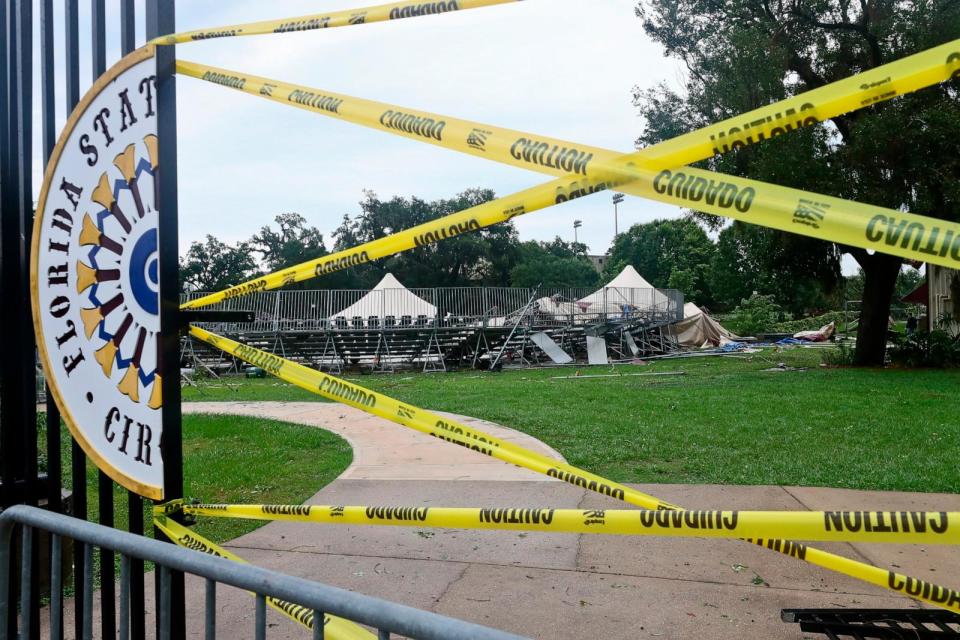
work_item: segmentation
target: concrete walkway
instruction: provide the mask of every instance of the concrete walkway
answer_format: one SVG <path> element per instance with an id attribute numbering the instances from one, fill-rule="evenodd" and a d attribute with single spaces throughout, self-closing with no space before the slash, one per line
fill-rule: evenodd
<path id="1" fill-rule="evenodd" d="M 231 549 L 255 564 L 537 638 L 804 638 L 797 626 L 780 622 L 780 608 L 811 607 L 904 608 L 916 603 L 869 585 L 742 542 L 527 533 L 328 526 L 276 522 L 229 543 Z M 342 406 L 311 403 L 198 403 L 185 405 L 185 411 L 255 415 L 317 426 L 338 433 L 354 446 L 354 460 L 347 472 L 307 501 L 313 504 L 344 504 L 588 508 L 623 508 L 623 504 L 469 451 Z M 642 490 L 689 508 L 960 510 L 960 496 L 761 486 L 757 487 L 639 485 Z M 820 548 L 936 582 L 959 587 L 960 561 L 954 548 L 887 545 L 823 544 Z M 219 599 L 222 637 L 246 637 L 253 623 L 250 597 L 238 594 Z M 472 425 L 559 459 L 559 454 L 529 436 L 479 420 L 463 418 Z M 271 638 L 304 638 L 302 630 L 271 612 Z"/>
<path id="2" fill-rule="evenodd" d="M 224 546 L 257 565 L 536 638 L 754 638 L 796 640 L 814 637 L 780 621 L 781 608 L 904 608 L 920 606 L 907 598 L 743 542 L 634 537 L 326 525 L 273 522 Z M 595 508 L 625 508 L 624 504 L 472 452 L 335 403 L 185 403 L 183 411 L 257 416 L 325 428 L 344 437 L 353 446 L 354 461 L 341 477 L 312 496 L 310 504 Z M 636 485 L 640 490 L 688 508 L 784 510 L 909 510 L 960 511 L 960 496 L 766 486 Z M 821 544 L 820 548 L 947 586 L 960 587 L 960 559 L 954 547 L 844 544 Z M 218 638 L 252 638 L 254 609 L 251 595 L 222 587 L 218 591 Z M 472 418 L 460 418 L 479 428 L 561 460 L 560 454 L 527 435 Z M 187 577 L 188 627 L 196 638 L 203 634 L 203 583 Z M 268 609 L 268 638 L 305 639 L 306 630 Z M 147 607 L 152 610 L 152 579 L 147 581 Z M 65 619 L 73 620 L 69 602 Z"/>

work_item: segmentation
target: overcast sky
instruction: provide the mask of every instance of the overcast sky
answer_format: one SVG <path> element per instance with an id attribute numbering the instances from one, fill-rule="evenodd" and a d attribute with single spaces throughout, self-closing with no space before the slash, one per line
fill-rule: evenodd
<path id="1" fill-rule="evenodd" d="M 177 57 L 352 95 L 623 151 L 631 151 L 642 124 L 631 101 L 633 86 L 648 88 L 662 81 L 676 87 L 682 85 L 682 68 L 646 37 L 634 12 L 635 0 L 529 0 L 492 7 L 398 21 L 307 32 L 201 41 L 178 46 Z M 365 188 L 386 199 L 396 195 L 434 199 L 448 197 L 472 187 L 492 188 L 500 196 L 548 181 L 550 176 L 510 167 L 316 115 L 183 76 L 178 81 L 180 212 L 181 250 L 209 233 L 230 242 L 246 239 L 279 213 L 295 211 L 323 231 L 330 249 L 331 234 L 346 214 L 356 214 Z M 177 30 L 189 30 L 378 4 L 378 0 L 194 0 L 178 3 Z M 573 239 L 573 220 L 584 221 L 578 237 L 596 254 L 607 251 L 614 233 L 612 196 L 605 192 L 515 219 L 522 240 Z M 619 229 L 658 218 L 681 216 L 680 209 L 628 196 L 619 208 Z M 109 64 L 119 58 L 118 0 L 107 0 Z M 89 27 L 88 3 L 81 2 L 81 48 L 86 52 Z M 90 63 L 83 59 L 82 92 L 90 85 Z M 142 38 L 142 0 L 138 0 L 139 44 Z M 60 3 L 55 3 L 58 28 L 61 20 Z"/>
<path id="2" fill-rule="evenodd" d="M 178 57 L 363 97 L 629 152 L 641 126 L 631 101 L 631 87 L 678 81 L 678 65 L 663 58 L 661 49 L 645 37 L 630 0 L 530 0 L 518 3 L 409 20 L 295 34 L 202 42 L 179 47 Z M 181 221 L 183 240 L 193 240 L 212 230 L 229 239 L 243 239 L 278 212 L 295 210 L 329 235 L 346 213 L 354 214 L 365 188 L 385 198 L 395 195 L 442 199 L 471 187 L 486 187 L 504 195 L 550 180 L 549 176 L 505 166 L 322 117 L 186 78 L 179 82 Z M 522 239 L 573 238 L 573 220 L 583 219 L 580 238 L 595 253 L 605 253 L 613 236 L 613 206 L 607 193 L 539 212 L 516 221 Z M 371 0 L 300 1 L 215 3 L 218 8 L 180 10 L 178 25 L 190 28 L 369 5 Z M 660 216 L 678 216 L 679 209 L 630 197 L 620 208 L 621 228 Z"/>

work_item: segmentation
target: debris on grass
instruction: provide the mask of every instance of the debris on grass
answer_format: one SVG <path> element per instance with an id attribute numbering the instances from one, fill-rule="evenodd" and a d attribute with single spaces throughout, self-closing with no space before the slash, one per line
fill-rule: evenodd
<path id="1" fill-rule="evenodd" d="M 578 372 L 572 376 L 566 376 L 550 377 L 551 380 L 585 379 L 606 378 L 629 377 L 654 376 L 684 376 L 687 372 L 680 371 L 676 372 L 655 372 L 615 374 L 606 374 L 582 375 Z"/>

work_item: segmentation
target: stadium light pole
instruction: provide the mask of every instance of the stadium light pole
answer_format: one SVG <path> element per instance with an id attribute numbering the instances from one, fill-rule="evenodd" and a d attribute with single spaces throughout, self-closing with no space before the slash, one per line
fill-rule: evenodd
<path id="1" fill-rule="evenodd" d="M 614 239 L 618 234 L 618 204 L 622 203 L 625 197 L 623 193 L 617 193 L 613 195 L 612 199 L 614 206 L 614 210 L 615 214 L 614 218 L 615 226 L 615 230 Z"/>
<path id="2" fill-rule="evenodd" d="M 574 232 L 575 236 L 575 244 L 579 244 L 578 242 L 578 238 L 577 229 L 579 229 L 582 225 L 582 221 L 580 220 L 575 220 L 573 223 Z"/>

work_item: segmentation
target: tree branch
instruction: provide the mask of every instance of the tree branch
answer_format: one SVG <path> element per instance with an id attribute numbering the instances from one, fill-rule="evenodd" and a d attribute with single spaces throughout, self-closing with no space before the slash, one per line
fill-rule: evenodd
<path id="1" fill-rule="evenodd" d="M 866 270 L 867 266 L 872 260 L 873 256 L 865 249 L 842 244 L 837 246 L 839 246 L 842 252 L 849 254 L 855 259 L 860 266 Z"/>
<path id="2" fill-rule="evenodd" d="M 794 5 L 790 13 L 812 26 L 829 31 L 847 30 L 860 34 L 866 42 L 870 50 L 870 61 L 872 67 L 880 66 L 882 62 L 882 54 L 877 37 L 871 33 L 868 27 L 869 23 L 868 11 L 864 9 L 860 22 L 856 23 L 844 22 L 822 22 Z M 865 6 L 862 0 L 860 5 Z"/>

